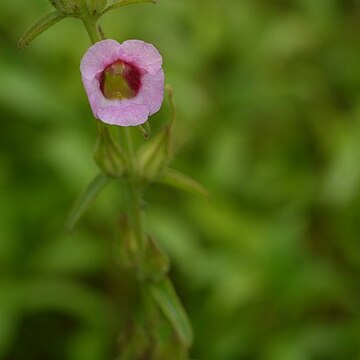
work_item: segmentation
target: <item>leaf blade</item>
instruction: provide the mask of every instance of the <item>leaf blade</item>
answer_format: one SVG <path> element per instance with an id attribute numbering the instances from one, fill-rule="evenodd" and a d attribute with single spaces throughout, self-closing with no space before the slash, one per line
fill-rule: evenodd
<path id="1" fill-rule="evenodd" d="M 193 339 L 193 334 L 191 324 L 170 280 L 169 280 L 168 276 L 161 281 L 156 283 L 149 284 L 151 294 L 153 298 L 170 322 L 179 338 L 185 347 L 188 348 L 191 346 Z"/>
<path id="2" fill-rule="evenodd" d="M 195 180 L 186 175 L 172 169 L 168 168 L 164 172 L 163 176 L 157 180 L 158 182 L 178 189 L 183 190 L 202 197 L 209 198 L 209 194 L 208 190 Z"/>
<path id="3" fill-rule="evenodd" d="M 67 16 L 65 14 L 59 11 L 55 11 L 46 15 L 38 21 L 27 30 L 23 34 L 19 40 L 18 45 L 19 48 L 22 49 L 26 48 L 32 40 L 33 40 L 39 35 L 46 30 Z"/>
<path id="4" fill-rule="evenodd" d="M 74 227 L 86 210 L 91 203 L 105 186 L 109 183 L 111 179 L 102 172 L 93 179 L 79 196 L 75 202 L 69 214 L 65 224 L 65 228 L 69 231 L 72 231 Z"/>

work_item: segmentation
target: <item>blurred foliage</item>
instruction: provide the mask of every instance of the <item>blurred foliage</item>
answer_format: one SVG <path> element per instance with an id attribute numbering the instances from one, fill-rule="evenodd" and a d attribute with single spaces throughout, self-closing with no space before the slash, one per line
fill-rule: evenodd
<path id="1" fill-rule="evenodd" d="M 102 22 L 107 35 L 120 41 L 136 37 L 155 44 L 164 55 L 167 80 L 173 86 L 179 112 L 175 131 L 177 155 L 174 168 L 191 175 L 209 188 L 213 198 L 207 202 L 158 184 L 146 194 L 149 229 L 167 251 L 173 263 L 171 275 L 193 323 L 196 340 L 191 354 L 194 359 L 215 360 L 263 359 L 270 360 L 360 359 L 360 2 L 356 0 L 160 0 L 159 6 L 143 5 L 125 8 L 106 15 Z M 0 358 L 6 360 L 103 360 L 113 358 L 125 338 L 116 339 L 137 308 L 137 292 L 129 275 L 116 264 L 114 243 L 124 195 L 117 184 L 110 185 L 78 224 L 73 234 L 65 233 L 64 222 L 76 196 L 97 172 L 92 159 L 96 128 L 80 79 L 78 62 L 90 43 L 81 23 L 73 19 L 66 19 L 43 34 L 24 52 L 15 48 L 21 32 L 50 8 L 45 0 L 5 0 L 0 2 L 0 214 Z M 154 130 L 169 116 L 169 105 L 165 104 L 161 112 L 151 119 Z"/>

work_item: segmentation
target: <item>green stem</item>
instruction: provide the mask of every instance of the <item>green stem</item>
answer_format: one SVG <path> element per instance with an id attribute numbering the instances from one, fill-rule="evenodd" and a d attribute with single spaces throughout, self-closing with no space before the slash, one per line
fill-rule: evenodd
<path id="1" fill-rule="evenodd" d="M 140 251 L 139 257 L 140 262 L 144 258 L 147 241 L 146 238 L 143 224 L 142 203 L 142 187 L 139 180 L 137 168 L 137 161 L 133 143 L 130 130 L 127 126 L 122 129 L 124 130 L 125 140 L 127 147 L 127 151 L 129 162 L 129 166 L 130 170 L 129 173 L 128 186 L 130 199 L 129 200 L 129 208 L 130 218 L 131 224 L 135 233 L 136 238 L 138 242 L 138 246 Z"/>
<path id="2" fill-rule="evenodd" d="M 94 45 L 97 41 L 98 42 L 102 40 L 101 32 L 100 34 L 97 24 L 97 20 L 95 18 L 88 16 L 90 17 L 86 17 L 82 18 L 82 20 L 90 38 L 91 41 Z"/>
<path id="3" fill-rule="evenodd" d="M 129 157 L 129 164 L 132 178 L 133 177 L 137 177 L 136 155 L 135 152 L 131 134 L 129 127 L 125 127 L 123 128 L 124 130 L 125 140 Z"/>
<path id="4" fill-rule="evenodd" d="M 133 230 L 136 238 L 139 251 L 138 256 L 138 265 L 141 276 L 142 271 L 143 263 L 145 255 L 146 245 L 146 239 L 143 226 L 143 213 L 141 208 L 142 198 L 142 190 L 133 179 L 130 178 L 128 181 L 128 185 L 129 197 L 128 208 L 130 223 Z"/>

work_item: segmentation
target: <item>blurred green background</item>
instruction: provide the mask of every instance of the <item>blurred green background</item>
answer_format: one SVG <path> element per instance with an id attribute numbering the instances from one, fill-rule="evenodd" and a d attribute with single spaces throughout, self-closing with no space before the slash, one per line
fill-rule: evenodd
<path id="1" fill-rule="evenodd" d="M 124 8 L 104 16 L 102 24 L 107 35 L 120 41 L 135 37 L 154 43 L 163 55 L 167 82 L 173 85 L 178 108 L 178 120 L 175 131 L 176 153 L 174 167 L 202 182 L 213 193 L 210 202 L 157 185 L 146 193 L 148 228 L 170 255 L 172 262 L 171 276 L 193 323 L 195 335 L 192 358 L 200 360 L 321 360 L 360 359 L 360 2 L 354 0 L 161 0 L 158 6 L 142 5 Z M 92 159 L 96 128 L 80 79 L 79 62 L 90 43 L 81 23 L 68 18 L 42 34 L 26 51 L 18 51 L 16 44 L 21 32 L 51 8 L 45 0 L 2 0 L 0 6 L 0 357 L 5 360 L 107 360 L 114 355 L 117 335 L 124 326 L 134 304 L 131 280 L 115 263 L 113 251 L 114 232 L 122 206 L 123 195 L 117 184 L 110 185 L 91 207 L 72 234 L 66 234 L 63 224 L 75 198 L 97 171 Z M 163 110 L 151 119 L 154 128 L 169 116 L 168 104 L 164 103 Z"/>

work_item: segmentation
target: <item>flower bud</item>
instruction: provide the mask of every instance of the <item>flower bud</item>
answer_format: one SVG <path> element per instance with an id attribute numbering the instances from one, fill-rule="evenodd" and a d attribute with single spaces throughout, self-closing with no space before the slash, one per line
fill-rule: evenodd
<path id="1" fill-rule="evenodd" d="M 70 16 L 78 16 L 81 14 L 82 10 L 82 0 L 49 0 L 50 2 L 57 10 Z"/>
<path id="2" fill-rule="evenodd" d="M 141 263 L 139 263 L 139 247 L 134 230 L 130 225 L 128 217 L 124 215 L 121 218 L 119 224 L 119 235 L 122 241 L 116 244 L 116 252 L 120 255 L 118 259 L 121 265 L 128 269 L 139 270 L 139 266 L 141 267 L 141 271 L 137 274 L 141 279 L 153 282 L 161 281 L 166 275 L 169 272 L 170 266 L 169 258 L 161 248 L 154 238 L 147 234 L 147 246 L 143 258 L 141 258 Z"/>
<path id="3" fill-rule="evenodd" d="M 81 16 L 81 14 L 86 13 L 92 15 L 99 15 L 105 7 L 107 3 L 107 0 L 49 0 L 52 5 L 58 10 L 70 16 Z"/>
<path id="4" fill-rule="evenodd" d="M 176 109 L 173 97 L 173 92 L 171 87 L 167 85 L 167 88 L 171 110 L 171 119 L 158 134 L 149 140 L 141 147 L 138 155 L 140 168 L 140 174 L 145 181 L 156 181 L 163 175 L 164 171 L 171 159 L 172 153 L 171 149 L 172 143 L 172 131 L 176 115 Z"/>
<path id="5" fill-rule="evenodd" d="M 89 13 L 93 15 L 100 14 L 101 14 L 102 10 L 106 7 L 107 3 L 107 0 L 88 0 L 86 1 L 87 5 L 87 8 Z"/>
<path id="6" fill-rule="evenodd" d="M 171 127 L 167 125 L 156 136 L 149 140 L 140 148 L 139 155 L 140 174 L 144 180 L 149 181 L 157 180 L 157 178 L 161 175 L 163 171 L 170 161 L 171 153 L 170 149 L 171 145 Z"/>
<path id="7" fill-rule="evenodd" d="M 162 280 L 169 271 L 170 265 L 169 259 L 165 253 L 161 248 L 154 238 L 148 235 L 148 246 L 146 249 L 146 255 L 144 259 L 144 275 L 146 279 L 155 282 Z"/>
<path id="8" fill-rule="evenodd" d="M 98 124 L 99 128 L 99 137 L 96 146 L 94 154 L 94 159 L 97 164 L 102 171 L 106 174 L 111 177 L 116 177 L 120 178 L 126 174 L 126 159 L 121 150 L 113 140 L 107 128 L 103 124 L 99 122 Z"/>

